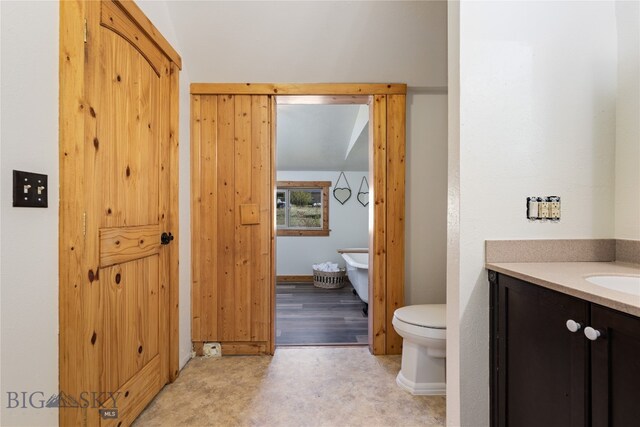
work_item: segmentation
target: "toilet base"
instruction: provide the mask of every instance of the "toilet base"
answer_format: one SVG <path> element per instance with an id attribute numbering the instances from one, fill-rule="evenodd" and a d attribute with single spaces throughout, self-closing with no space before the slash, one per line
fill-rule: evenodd
<path id="1" fill-rule="evenodd" d="M 440 383 L 416 383 L 407 379 L 400 370 L 396 378 L 396 382 L 399 387 L 407 391 L 413 395 L 446 395 L 446 385 L 444 382 Z"/>
<path id="2" fill-rule="evenodd" d="M 442 357 L 445 350 L 444 346 L 445 340 L 430 340 L 423 338 L 419 343 L 406 335 L 403 342 L 401 369 L 396 379 L 397 384 L 405 390 L 415 395 L 446 395 L 446 359 Z"/>

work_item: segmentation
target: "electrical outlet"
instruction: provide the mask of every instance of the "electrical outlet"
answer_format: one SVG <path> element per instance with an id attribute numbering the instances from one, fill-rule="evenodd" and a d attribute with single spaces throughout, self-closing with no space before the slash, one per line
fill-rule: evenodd
<path id="1" fill-rule="evenodd" d="M 560 197 L 558 196 L 550 196 L 546 198 L 549 203 L 549 217 L 552 221 L 556 222 L 560 220 L 560 214 L 561 216 L 560 207 Z"/>
<path id="2" fill-rule="evenodd" d="M 221 343 L 212 342 L 210 343 L 204 343 L 203 348 L 204 357 L 220 357 L 221 355 Z"/>
<path id="3" fill-rule="evenodd" d="M 555 220 L 559 220 L 560 218 L 560 202 L 558 201 L 556 202 L 551 202 L 550 205 L 550 218 Z"/>
<path id="4" fill-rule="evenodd" d="M 538 203 L 539 218 L 542 219 L 548 219 L 550 216 L 550 203 L 545 201 Z"/>

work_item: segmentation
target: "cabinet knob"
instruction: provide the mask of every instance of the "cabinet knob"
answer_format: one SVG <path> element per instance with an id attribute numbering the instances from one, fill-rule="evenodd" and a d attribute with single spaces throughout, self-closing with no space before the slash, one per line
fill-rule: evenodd
<path id="1" fill-rule="evenodd" d="M 583 326 L 579 323 L 571 319 L 570 319 L 566 321 L 566 326 L 568 330 L 574 333 L 581 329 L 582 327 Z"/>
<path id="2" fill-rule="evenodd" d="M 587 338 L 592 341 L 596 340 L 601 336 L 601 332 L 589 326 L 585 328 L 584 333 Z"/>

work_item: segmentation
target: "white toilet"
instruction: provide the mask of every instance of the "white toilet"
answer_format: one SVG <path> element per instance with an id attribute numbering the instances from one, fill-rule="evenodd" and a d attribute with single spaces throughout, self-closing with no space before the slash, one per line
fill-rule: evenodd
<path id="1" fill-rule="evenodd" d="M 392 322 L 395 329 L 403 339 L 402 361 L 401 370 L 398 375 L 396 381 L 399 386 L 415 395 L 446 395 L 445 378 L 446 334 L 446 304 L 426 304 L 402 307 L 396 310 Z"/>

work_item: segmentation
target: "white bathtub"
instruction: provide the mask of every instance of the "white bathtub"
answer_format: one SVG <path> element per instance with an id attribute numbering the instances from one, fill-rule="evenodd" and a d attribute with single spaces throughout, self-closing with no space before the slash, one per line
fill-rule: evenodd
<path id="1" fill-rule="evenodd" d="M 368 260 L 369 256 L 367 248 L 358 248 L 356 249 L 343 249 L 338 251 L 345 260 L 346 262 L 346 268 L 348 277 L 355 290 L 362 301 L 368 304 Z"/>

